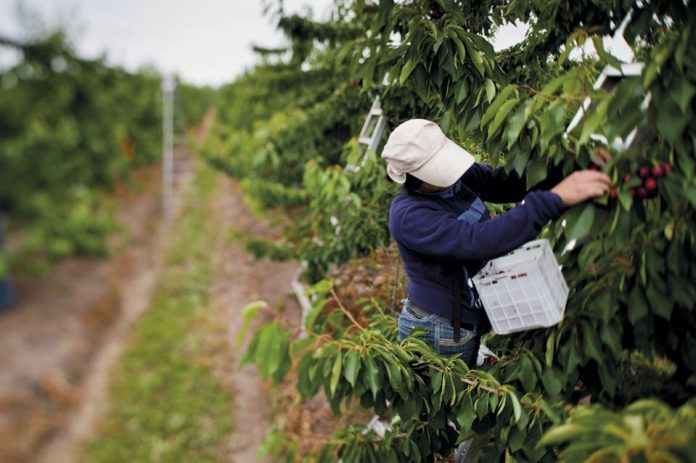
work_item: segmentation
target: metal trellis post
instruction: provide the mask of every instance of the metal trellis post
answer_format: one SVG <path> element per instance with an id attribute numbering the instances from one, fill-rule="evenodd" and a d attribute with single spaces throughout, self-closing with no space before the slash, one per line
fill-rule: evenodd
<path id="1" fill-rule="evenodd" d="M 163 120 L 163 140 L 162 173 L 162 204 L 163 214 L 165 219 L 170 219 L 172 215 L 173 197 L 173 99 L 175 84 L 172 75 L 168 75 L 163 78 L 162 84 Z"/>

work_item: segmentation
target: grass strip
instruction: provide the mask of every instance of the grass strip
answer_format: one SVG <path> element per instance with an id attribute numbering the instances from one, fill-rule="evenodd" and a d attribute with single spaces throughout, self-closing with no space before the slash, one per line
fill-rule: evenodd
<path id="1" fill-rule="evenodd" d="M 178 462 L 182 461 L 213 462 L 225 460 L 225 439 L 232 430 L 232 398 L 216 375 L 210 358 L 220 352 L 220 325 L 210 310 L 210 293 L 214 270 L 212 240 L 215 233 L 209 205 L 216 182 L 216 174 L 208 166 L 200 165 L 193 188 L 200 201 L 185 207 L 172 233 L 172 242 L 167 250 L 166 261 L 157 285 L 152 306 L 133 326 L 122 358 L 112 371 L 110 389 L 111 407 L 92 439 L 83 446 L 79 460 L 87 462 Z"/>

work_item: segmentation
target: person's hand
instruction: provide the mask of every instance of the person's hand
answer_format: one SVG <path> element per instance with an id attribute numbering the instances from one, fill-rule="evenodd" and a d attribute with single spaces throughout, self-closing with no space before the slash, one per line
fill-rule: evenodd
<path id="1" fill-rule="evenodd" d="M 565 206 L 572 206 L 592 198 L 601 196 L 608 193 L 611 188 L 611 179 L 605 174 L 599 171 L 587 170 L 577 171 L 572 173 L 554 187 L 551 191 L 559 195 Z"/>

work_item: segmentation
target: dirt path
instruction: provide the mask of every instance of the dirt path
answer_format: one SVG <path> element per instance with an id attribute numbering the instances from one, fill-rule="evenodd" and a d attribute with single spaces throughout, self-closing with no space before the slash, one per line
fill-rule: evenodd
<path id="1" fill-rule="evenodd" d="M 252 213 L 244 202 L 243 193 L 238 183 L 225 175 L 219 174 L 218 190 L 214 196 L 212 214 L 215 219 L 218 232 L 213 246 L 219 249 L 214 265 L 216 269 L 212 292 L 212 306 L 227 326 L 229 349 L 229 356 L 224 369 L 225 381 L 229 386 L 234 399 L 233 415 L 235 426 L 228 440 L 228 463 L 243 463 L 261 461 L 257 456 L 259 447 L 265 436 L 271 421 L 272 408 L 268 389 L 258 375 L 254 364 L 241 369 L 237 367 L 245 348 L 237 346 L 237 339 L 242 326 L 242 310 L 247 304 L 262 299 L 275 308 L 283 308 L 289 317 L 300 318 L 300 308 L 291 290 L 290 284 L 297 268 L 297 262 L 272 262 L 268 260 L 257 260 L 246 251 L 241 243 L 231 238 L 231 229 L 273 240 L 280 235 Z M 210 129 L 215 114 L 208 113 L 201 126 L 198 134 L 206 134 Z"/>
<path id="2" fill-rule="evenodd" d="M 150 264 L 134 274 L 127 280 L 128 291 L 123 294 L 121 316 L 111 331 L 109 332 L 99 350 L 92 360 L 89 372 L 82 386 L 82 400 L 80 405 L 68 420 L 65 427 L 55 437 L 39 454 L 36 461 L 40 463 L 68 463 L 74 461 L 75 444 L 88 436 L 94 424 L 107 408 L 108 402 L 108 382 L 110 368 L 118 358 L 124 347 L 123 340 L 128 328 L 148 307 L 161 260 L 162 240 L 153 244 L 152 257 Z M 157 235 L 162 236 L 161 230 Z"/>
<path id="3" fill-rule="evenodd" d="M 143 190 L 137 193 L 123 188 L 116 193 L 117 217 L 124 230 L 109 241 L 114 256 L 108 261 L 86 258 L 67 258 L 43 277 L 21 278 L 16 282 L 21 303 L 0 318 L 0 398 L 0 462 L 34 462 L 57 442 L 62 441 L 71 418 L 86 402 L 90 394 L 89 386 L 101 348 L 115 326 L 139 309 L 133 298 L 147 299 L 147 283 L 152 277 L 158 237 L 157 224 L 159 213 L 159 168 L 152 167 L 136 173 L 135 182 Z M 50 452 L 46 461 L 57 461 Z"/>
<path id="4" fill-rule="evenodd" d="M 236 345 L 236 339 L 242 325 L 241 311 L 249 303 L 260 299 L 266 301 L 274 307 L 282 307 L 289 313 L 299 316 L 300 310 L 295 299 L 290 294 L 290 283 L 297 267 L 296 263 L 281 263 L 264 260 L 257 261 L 245 251 L 242 245 L 229 238 L 227 232 L 216 265 L 217 275 L 213 288 L 214 306 L 227 317 L 231 357 L 230 381 L 234 399 L 234 409 L 233 413 L 235 428 L 228 441 L 229 463 L 241 463 L 258 461 L 257 452 L 271 421 L 271 405 L 267 389 L 257 374 L 254 366 L 250 365 L 240 370 L 237 366 L 243 350 Z M 224 177 L 220 184 L 220 191 L 214 205 L 217 217 L 221 218 L 224 231 L 232 227 L 268 238 L 273 238 L 272 232 L 255 218 L 244 203 L 239 184 Z"/>

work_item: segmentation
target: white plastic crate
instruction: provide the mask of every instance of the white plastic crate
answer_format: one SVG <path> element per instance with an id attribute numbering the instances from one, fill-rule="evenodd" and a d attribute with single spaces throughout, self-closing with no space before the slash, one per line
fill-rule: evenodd
<path id="1" fill-rule="evenodd" d="M 568 295 L 568 288 L 548 241 L 544 240 L 535 240 L 527 243 L 504 256 L 491 260 L 474 276 L 473 280 L 489 319 L 494 333 L 505 334 L 542 327 L 548 327 L 560 322 L 563 316 Z"/>

